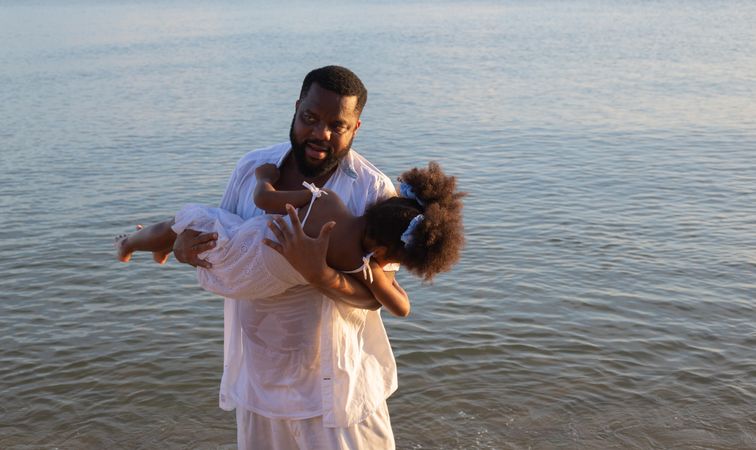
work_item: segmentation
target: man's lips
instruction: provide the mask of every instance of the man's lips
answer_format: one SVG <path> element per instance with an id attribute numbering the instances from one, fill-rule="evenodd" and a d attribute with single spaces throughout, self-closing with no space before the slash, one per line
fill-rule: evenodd
<path id="1" fill-rule="evenodd" d="M 318 160 L 322 160 L 326 158 L 331 150 L 327 146 L 323 146 L 309 141 L 306 145 L 305 152 L 307 157 L 313 159 Z"/>

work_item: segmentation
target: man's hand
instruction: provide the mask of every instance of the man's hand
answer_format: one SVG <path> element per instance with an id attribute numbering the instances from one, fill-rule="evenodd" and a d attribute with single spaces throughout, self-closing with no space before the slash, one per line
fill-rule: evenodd
<path id="1" fill-rule="evenodd" d="M 255 170 L 255 174 L 258 181 L 267 181 L 272 185 L 277 181 L 280 175 L 280 172 L 278 168 L 275 164 L 268 163 L 258 166 Z"/>
<path id="2" fill-rule="evenodd" d="M 311 238 L 304 233 L 295 209 L 287 203 L 286 208 L 292 224 L 290 228 L 281 216 L 268 224 L 279 242 L 274 242 L 268 239 L 264 239 L 264 243 L 278 252 L 315 288 L 333 300 L 344 303 L 356 308 L 375 310 L 381 306 L 368 288 L 354 277 L 339 272 L 328 266 L 326 260 L 329 241 L 335 222 L 329 222 L 323 225 L 317 238 Z"/>
<path id="3" fill-rule="evenodd" d="M 277 217 L 268 224 L 270 228 L 276 237 L 277 243 L 265 238 L 264 243 L 278 252 L 311 284 L 318 284 L 329 269 L 326 260 L 328 245 L 335 222 L 329 222 L 323 225 L 317 238 L 311 238 L 304 233 L 299 219 L 293 206 L 287 203 L 286 208 L 288 216 L 291 220 L 292 226 L 288 226 L 283 217 Z"/>
<path id="4" fill-rule="evenodd" d="M 194 230 L 187 229 L 177 236 L 173 248 L 174 255 L 177 260 L 182 263 L 189 264 L 195 267 L 199 266 L 205 268 L 210 268 L 213 266 L 209 262 L 198 257 L 199 254 L 215 247 L 217 238 L 217 233 L 201 233 Z"/>

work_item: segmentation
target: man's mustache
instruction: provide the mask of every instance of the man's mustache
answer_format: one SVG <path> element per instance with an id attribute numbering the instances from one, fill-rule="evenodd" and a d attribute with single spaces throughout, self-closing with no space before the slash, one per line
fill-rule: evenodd
<path id="1" fill-rule="evenodd" d="M 305 140 L 305 145 L 311 144 L 321 149 L 322 149 L 328 153 L 332 153 L 332 150 L 331 146 L 327 143 L 328 142 L 309 139 Z"/>

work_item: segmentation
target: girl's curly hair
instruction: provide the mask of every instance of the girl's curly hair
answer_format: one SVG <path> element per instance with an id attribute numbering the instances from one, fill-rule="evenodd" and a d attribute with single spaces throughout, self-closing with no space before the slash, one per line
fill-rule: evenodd
<path id="1" fill-rule="evenodd" d="M 466 193 L 456 191 L 456 177 L 446 176 L 436 162 L 430 162 L 427 168 L 414 168 L 402 174 L 399 178 L 400 182 L 409 185 L 417 198 L 394 197 L 372 205 L 364 212 L 367 222 L 366 235 L 380 245 L 387 247 L 387 257 L 398 261 L 411 272 L 421 277 L 425 281 L 430 281 L 437 273 L 447 271 L 459 260 L 461 250 L 464 244 L 464 236 L 462 220 L 462 198 Z M 409 244 L 405 244 L 401 239 L 413 219 L 421 214 L 425 217 L 413 229 Z"/>

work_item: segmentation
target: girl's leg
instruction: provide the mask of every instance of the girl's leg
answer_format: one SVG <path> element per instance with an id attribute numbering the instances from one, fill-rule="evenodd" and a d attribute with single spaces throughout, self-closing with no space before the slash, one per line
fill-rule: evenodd
<path id="1" fill-rule="evenodd" d="M 175 221 L 171 220 L 163 221 L 145 228 L 138 227 L 138 231 L 131 234 L 117 236 L 115 243 L 117 258 L 119 261 L 126 262 L 130 261 L 133 252 L 138 251 L 148 251 L 153 252 L 153 259 L 162 265 L 168 258 L 173 246 L 176 236 L 171 227 Z"/>

